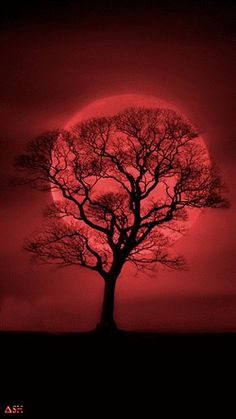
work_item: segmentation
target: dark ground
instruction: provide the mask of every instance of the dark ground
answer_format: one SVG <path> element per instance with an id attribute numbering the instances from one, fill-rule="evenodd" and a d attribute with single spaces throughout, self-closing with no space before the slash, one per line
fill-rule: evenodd
<path id="1" fill-rule="evenodd" d="M 192 399 L 196 409 L 203 400 L 211 400 L 210 394 L 213 394 L 214 404 L 221 399 L 221 390 L 228 385 L 234 389 L 235 375 L 236 334 L 172 334 L 132 333 L 124 332 L 109 337 L 93 332 L 73 334 L 19 333 L 1 332 L 1 371 L 0 418 L 6 404 L 24 404 L 25 414 L 16 416 L 33 418 L 37 417 L 46 418 L 55 417 L 74 418 L 100 417 L 127 416 L 128 410 L 132 418 L 137 416 L 146 418 L 166 417 L 159 414 L 164 404 L 166 412 L 170 409 L 186 409 L 186 400 Z"/>

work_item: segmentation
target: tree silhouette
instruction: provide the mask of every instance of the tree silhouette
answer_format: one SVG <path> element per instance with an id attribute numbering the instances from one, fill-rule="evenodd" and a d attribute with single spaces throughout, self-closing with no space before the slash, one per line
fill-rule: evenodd
<path id="1" fill-rule="evenodd" d="M 173 269 L 180 269 L 184 263 L 183 258 L 170 255 L 169 250 L 175 236 L 181 232 L 192 208 L 212 207 L 217 208 L 226 206 L 226 202 L 222 194 L 223 187 L 216 169 L 210 162 L 206 150 L 199 140 L 197 133 L 189 121 L 172 110 L 155 108 L 137 108 L 133 107 L 111 117 L 93 118 L 79 124 L 68 131 L 57 130 L 46 133 L 34 139 L 27 144 L 24 154 L 17 157 L 16 164 L 19 174 L 17 184 L 28 184 L 42 191 L 52 191 L 54 203 L 46 208 L 45 213 L 46 222 L 42 229 L 26 242 L 25 249 L 43 262 L 67 265 L 78 265 L 97 272 L 105 281 L 103 306 L 99 328 L 112 331 L 116 326 L 113 315 L 115 286 L 125 262 L 131 262 L 139 269 L 149 269 L 158 263 Z"/>

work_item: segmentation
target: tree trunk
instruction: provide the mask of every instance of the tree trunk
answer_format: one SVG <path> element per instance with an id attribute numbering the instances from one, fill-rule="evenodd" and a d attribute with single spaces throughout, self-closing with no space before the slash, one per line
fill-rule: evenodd
<path id="1" fill-rule="evenodd" d="M 104 293 L 102 311 L 100 323 L 97 326 L 97 330 L 101 331 L 108 332 L 108 333 L 117 331 L 117 326 L 114 320 L 114 300 L 115 294 L 116 278 L 109 278 L 105 280 L 105 282 Z"/>

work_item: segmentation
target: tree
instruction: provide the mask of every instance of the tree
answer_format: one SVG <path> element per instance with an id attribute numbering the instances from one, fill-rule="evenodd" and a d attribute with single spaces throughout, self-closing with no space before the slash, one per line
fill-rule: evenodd
<path id="1" fill-rule="evenodd" d="M 17 157 L 18 183 L 30 185 L 42 191 L 52 191 L 54 202 L 45 211 L 46 225 L 26 242 L 25 249 L 42 262 L 66 265 L 77 265 L 97 272 L 105 282 L 102 312 L 99 327 L 106 330 L 114 330 L 116 326 L 113 315 L 115 287 L 125 262 L 132 262 L 139 269 L 151 268 L 158 263 L 173 269 L 180 269 L 184 262 L 182 258 L 171 255 L 169 251 L 175 234 L 182 231 L 184 222 L 188 219 L 190 209 L 208 207 L 218 208 L 227 206 L 222 193 L 223 187 L 216 169 L 210 162 L 206 150 L 199 140 L 197 133 L 189 121 L 172 110 L 155 108 L 137 108 L 127 109 L 111 117 L 92 118 L 79 124 L 68 131 L 57 130 L 46 133 L 34 139 L 27 144 L 24 154 Z"/>

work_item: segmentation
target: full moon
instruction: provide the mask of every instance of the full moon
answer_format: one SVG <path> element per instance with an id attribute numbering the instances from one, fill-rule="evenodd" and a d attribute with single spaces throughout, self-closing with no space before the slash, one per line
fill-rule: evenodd
<path id="1" fill-rule="evenodd" d="M 152 108 L 161 108 L 174 110 L 174 111 L 188 119 L 175 105 L 171 103 L 153 96 L 136 94 L 123 94 L 121 95 L 117 95 L 101 98 L 94 101 L 85 106 L 76 113 L 65 125 L 65 130 L 70 130 L 74 126 L 83 121 L 96 117 L 111 116 L 132 106 Z M 201 212 L 201 209 L 195 208 L 188 209 L 188 220 L 183 223 L 187 231 L 197 220 Z M 54 189 L 51 191 L 54 202 L 62 199 L 61 194 Z M 202 137 L 198 136 L 197 140 L 204 149 L 209 158 L 206 145 Z M 177 234 L 175 238 L 176 240 L 182 237 L 182 234 Z"/>

